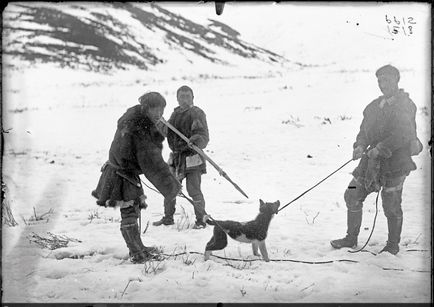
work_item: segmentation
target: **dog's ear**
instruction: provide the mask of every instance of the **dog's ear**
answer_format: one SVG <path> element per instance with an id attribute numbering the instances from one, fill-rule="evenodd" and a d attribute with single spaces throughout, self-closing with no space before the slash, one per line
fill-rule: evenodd
<path id="1" fill-rule="evenodd" d="M 280 206 L 280 201 L 278 199 L 275 203 Z"/>
<path id="2" fill-rule="evenodd" d="M 264 210 L 265 210 L 267 206 L 266 207 L 266 203 L 260 199 L 260 203 L 259 210 L 260 212 L 264 212 Z"/>

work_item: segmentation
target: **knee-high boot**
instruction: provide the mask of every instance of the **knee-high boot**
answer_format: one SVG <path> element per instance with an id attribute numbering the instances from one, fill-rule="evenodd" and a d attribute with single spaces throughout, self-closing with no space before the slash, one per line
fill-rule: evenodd
<path id="1" fill-rule="evenodd" d="M 355 211 L 347 210 L 347 234 L 344 238 L 330 241 L 330 243 L 333 247 L 338 249 L 344 247 L 353 247 L 357 246 L 358 241 L 358 237 L 360 230 L 362 219 L 363 211 L 361 210 Z"/>
<path id="2" fill-rule="evenodd" d="M 129 254 L 132 262 L 137 263 L 141 262 L 147 258 L 144 252 L 143 247 L 138 229 L 137 221 L 122 220 L 120 228 L 123 237 L 129 250 Z"/>
<path id="3" fill-rule="evenodd" d="M 387 217 L 388 227 L 388 240 L 386 246 L 382 249 L 380 253 L 386 251 L 394 255 L 396 255 L 399 251 L 399 245 L 402 228 L 403 219 L 402 216 L 400 217 Z"/>
<path id="4" fill-rule="evenodd" d="M 362 210 L 356 211 L 352 211 L 348 210 L 347 215 L 347 236 L 353 240 L 354 242 L 355 240 L 355 245 L 357 245 L 357 239 L 359 234 L 362 221 L 362 216 L 363 212 Z"/>
<path id="5" fill-rule="evenodd" d="M 203 196 L 201 197 L 197 197 L 193 198 L 194 208 L 196 219 L 197 222 L 203 223 L 203 217 L 205 214 L 205 201 L 203 197 Z"/>
<path id="6" fill-rule="evenodd" d="M 129 254 L 133 263 L 139 263 L 148 260 L 152 256 L 151 253 L 154 252 L 151 248 L 144 246 L 141 239 L 139 230 L 138 225 L 139 209 L 140 210 L 137 206 L 131 206 L 120 209 L 121 217 L 121 222 L 120 229 L 123 237 L 129 250 Z"/>
<path id="7" fill-rule="evenodd" d="M 176 210 L 176 198 L 167 198 L 167 196 L 164 200 L 164 215 L 160 220 L 153 222 L 154 227 L 155 226 L 166 225 L 173 225 L 174 223 L 174 217 L 173 217 Z"/>

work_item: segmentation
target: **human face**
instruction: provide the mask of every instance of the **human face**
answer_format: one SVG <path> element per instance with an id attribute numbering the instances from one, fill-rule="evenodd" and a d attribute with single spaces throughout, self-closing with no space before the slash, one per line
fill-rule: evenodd
<path id="1" fill-rule="evenodd" d="M 193 103 L 193 94 L 188 90 L 186 91 L 180 91 L 177 96 L 177 99 L 180 106 L 184 108 L 185 107 L 191 106 Z"/>
<path id="2" fill-rule="evenodd" d="M 164 107 L 160 106 L 154 106 L 156 107 L 148 108 L 147 111 L 147 115 L 153 122 L 157 122 L 162 116 L 164 112 Z"/>
<path id="3" fill-rule="evenodd" d="M 397 76 L 393 75 L 380 75 L 377 77 L 378 83 L 378 85 L 382 93 L 387 97 L 391 97 L 398 89 L 398 80 Z"/>

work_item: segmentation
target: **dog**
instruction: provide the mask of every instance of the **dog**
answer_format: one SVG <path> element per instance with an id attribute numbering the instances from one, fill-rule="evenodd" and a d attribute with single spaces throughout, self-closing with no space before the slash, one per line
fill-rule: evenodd
<path id="1" fill-rule="evenodd" d="M 272 203 L 266 203 L 260 199 L 259 213 L 254 220 L 247 222 L 239 223 L 241 222 L 227 220 L 225 221 L 216 221 L 210 219 L 209 215 L 204 216 L 203 221 L 208 224 L 214 226 L 213 235 L 209 242 L 206 245 L 204 256 L 204 260 L 207 261 L 214 250 L 223 250 L 227 245 L 227 234 L 234 240 L 245 243 L 251 243 L 254 256 L 261 256 L 258 252 L 258 246 L 264 261 L 269 262 L 268 254 L 265 243 L 270 222 L 274 215 L 278 213 L 278 209 L 280 205 L 280 200 Z"/>

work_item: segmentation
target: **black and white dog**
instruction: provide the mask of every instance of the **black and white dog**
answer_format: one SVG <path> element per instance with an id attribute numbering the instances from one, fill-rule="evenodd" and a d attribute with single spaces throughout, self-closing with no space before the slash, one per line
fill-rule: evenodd
<path id="1" fill-rule="evenodd" d="M 204 259 L 207 261 L 214 250 L 223 250 L 227 245 L 227 234 L 233 239 L 245 243 L 251 243 L 254 256 L 255 255 L 259 257 L 258 246 L 263 258 L 267 263 L 269 260 L 268 253 L 266 248 L 265 241 L 270 222 L 272 218 L 278 211 L 280 204 L 280 200 L 272 203 L 266 203 L 261 200 L 260 201 L 259 213 L 255 219 L 251 221 L 242 223 L 235 221 L 225 220 L 227 221 L 220 221 L 210 220 L 209 216 L 205 215 L 203 219 L 207 224 L 214 226 L 213 235 L 209 242 L 207 244 L 205 250 Z"/>

